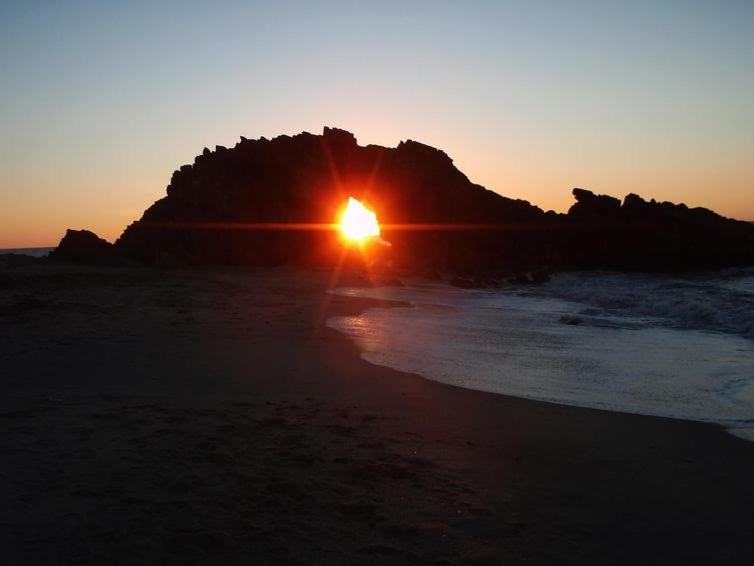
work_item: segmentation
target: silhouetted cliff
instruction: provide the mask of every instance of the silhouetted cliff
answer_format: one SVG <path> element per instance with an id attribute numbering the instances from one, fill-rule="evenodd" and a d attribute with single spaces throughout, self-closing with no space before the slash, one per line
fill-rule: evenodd
<path id="1" fill-rule="evenodd" d="M 148 208 L 140 220 L 130 225 L 115 244 L 115 253 L 145 262 L 171 261 L 192 264 L 235 264 L 326 263 L 334 261 L 341 249 L 334 233 L 321 230 L 263 230 L 250 224 L 279 223 L 333 223 L 336 209 L 351 195 L 374 207 L 382 224 L 446 225 L 423 230 L 385 229 L 382 236 L 393 244 L 392 253 L 398 265 L 467 271 L 510 270 L 543 266 L 558 268 L 603 268 L 659 270 L 697 269 L 754 263 L 754 227 L 746 223 L 722 218 L 711 211 L 666 203 L 647 202 L 632 194 L 623 201 L 574 188 L 576 202 L 567 215 L 545 212 L 525 201 L 509 199 L 470 182 L 443 151 L 409 140 L 394 148 L 359 146 L 352 133 L 326 127 L 322 135 L 304 134 L 257 140 L 242 139 L 234 148 L 206 149 L 191 163 L 174 172 L 165 197 Z"/>
<path id="2" fill-rule="evenodd" d="M 754 264 L 754 227 L 749 223 L 725 218 L 705 208 L 689 208 L 685 205 L 644 200 L 636 194 L 628 194 L 622 202 L 610 196 L 597 195 L 582 189 L 573 189 L 576 201 L 567 214 L 567 228 L 558 246 L 561 256 L 556 263 L 569 267 L 642 270 L 651 271 L 695 270 Z"/>
<path id="3" fill-rule="evenodd" d="M 272 140 L 241 140 L 232 150 L 218 146 L 214 152 L 205 149 L 194 161 L 175 172 L 167 190 L 167 195 L 147 210 L 141 220 L 129 226 L 116 244 L 118 250 L 140 260 L 153 261 L 161 254 L 169 254 L 189 263 L 230 263 L 275 264 L 289 262 L 329 261 L 340 249 L 334 233 L 318 231 L 260 231 L 231 226 L 235 223 L 333 223 L 336 209 L 351 195 L 372 205 L 382 224 L 424 223 L 531 224 L 544 222 L 545 213 L 526 202 L 508 199 L 470 182 L 443 152 L 414 141 L 401 142 L 397 147 L 359 146 L 352 133 L 326 128 L 321 136 L 304 133 L 291 137 L 283 135 Z M 396 262 L 447 268 L 476 268 L 482 260 L 500 265 L 528 261 L 534 250 L 539 257 L 545 249 L 524 249 L 494 231 L 384 231 L 384 238 L 392 242 Z M 225 227 L 214 229 L 195 226 L 226 223 Z"/>

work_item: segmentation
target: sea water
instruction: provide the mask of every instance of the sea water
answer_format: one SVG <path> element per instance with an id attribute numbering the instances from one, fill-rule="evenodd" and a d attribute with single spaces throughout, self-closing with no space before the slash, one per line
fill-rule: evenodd
<path id="1" fill-rule="evenodd" d="M 355 339 L 368 361 L 462 387 L 570 405 L 719 423 L 738 436 L 754 441 L 754 269 L 682 276 L 659 276 L 611 273 L 562 273 L 543 286 L 489 290 L 463 290 L 441 285 L 370 288 L 343 288 L 333 291 L 342 295 L 403 301 L 407 306 L 370 309 L 360 315 L 331 318 L 327 324 Z"/>
<path id="2" fill-rule="evenodd" d="M 51 247 L 38 247 L 36 248 L 18 248 L 0 249 L 0 255 L 6 254 L 10 254 L 25 255 L 35 257 L 44 257 L 55 248 Z"/>

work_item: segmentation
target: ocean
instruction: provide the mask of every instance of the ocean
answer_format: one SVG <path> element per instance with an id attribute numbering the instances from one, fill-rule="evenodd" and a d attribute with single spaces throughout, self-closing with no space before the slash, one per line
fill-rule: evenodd
<path id="1" fill-rule="evenodd" d="M 0 249 L 0 255 L 7 254 L 13 254 L 26 255 L 34 257 L 45 257 L 48 253 L 54 249 L 54 247 L 38 247 L 36 248 L 20 248 L 4 249 Z"/>
<path id="2" fill-rule="evenodd" d="M 441 285 L 370 288 L 341 288 L 332 292 L 343 295 L 405 301 L 411 306 L 391 308 L 374 308 L 356 316 L 330 318 L 327 324 L 357 341 L 365 360 L 461 387 L 569 405 L 718 423 L 736 435 L 754 441 L 754 269 L 734 269 L 713 273 L 674 276 L 615 273 L 561 273 L 542 286 L 484 290 L 464 290 Z"/>

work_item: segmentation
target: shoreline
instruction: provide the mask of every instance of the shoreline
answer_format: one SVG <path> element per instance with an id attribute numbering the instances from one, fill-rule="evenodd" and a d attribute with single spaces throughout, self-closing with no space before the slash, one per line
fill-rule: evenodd
<path id="1" fill-rule="evenodd" d="M 392 372 L 426 381 L 435 385 L 453 390 L 497 397 L 510 403 L 521 402 L 539 404 L 556 408 L 560 407 L 574 410 L 619 415 L 631 418 L 645 418 L 659 421 L 698 426 L 709 427 L 746 444 L 750 445 L 754 440 L 745 438 L 734 433 L 724 425 L 716 422 L 686 418 L 608 409 L 604 408 L 576 405 L 556 401 L 519 396 L 472 388 L 441 381 L 423 375 L 417 372 L 402 371 L 391 366 L 370 361 L 364 357 L 366 352 L 359 347 L 355 339 L 350 337 L 346 332 L 327 326 L 337 333 L 338 337 L 343 338 L 357 350 L 357 354 L 360 360 L 372 366 L 386 369 Z M 343 316 L 358 316 L 370 309 L 385 309 L 405 307 L 409 304 L 398 300 L 384 300 L 369 298 L 347 297 L 356 304 L 331 318 Z M 374 301 L 380 304 L 367 304 Z"/>
<path id="2" fill-rule="evenodd" d="M 354 286 L 331 289 L 329 293 L 350 298 L 374 298 L 383 295 L 380 299 L 384 304 L 366 308 L 358 313 L 350 313 L 346 316 L 334 316 L 328 319 L 328 325 L 352 341 L 359 349 L 361 358 L 368 363 L 418 375 L 426 380 L 459 388 L 532 401 L 578 408 L 714 425 L 729 434 L 747 442 L 754 442 L 754 429 L 750 427 L 751 419 L 742 419 L 688 416 L 681 414 L 654 412 L 648 407 L 643 410 L 641 404 L 632 409 L 593 401 L 584 401 L 552 398 L 496 390 L 492 387 L 485 388 L 484 381 L 476 384 L 474 379 L 468 382 L 452 376 L 432 377 L 432 364 L 415 369 L 402 368 L 401 365 L 412 365 L 401 358 L 396 359 L 386 352 L 391 348 L 380 345 L 380 337 L 373 334 L 385 333 L 380 316 L 367 316 L 373 313 L 385 309 L 431 305 L 438 308 L 462 309 L 466 307 L 448 307 L 447 299 L 439 297 L 437 303 L 433 302 L 431 294 L 415 304 L 413 297 L 414 292 L 424 292 L 425 287 L 420 281 L 406 284 L 412 300 L 401 296 L 402 287 L 391 293 L 391 289 L 382 290 L 377 287 L 373 292 L 369 286 Z M 703 332 L 738 339 L 736 335 L 726 334 L 716 330 L 701 330 Z M 411 317 L 386 322 L 387 330 L 401 321 L 410 322 Z M 359 318 L 364 321 L 352 328 L 347 319 L 353 317 Z M 739 390 L 751 389 L 752 383 L 734 383 Z M 439 286 L 442 291 L 464 292 L 449 286 Z M 371 333 L 360 329 L 370 327 L 370 322 L 379 328 Z M 453 324 L 442 322 L 446 327 Z M 430 291 L 439 289 L 435 285 Z M 567 303 L 564 299 L 555 299 Z M 692 329 L 693 333 L 701 329 Z"/>
<path id="3" fill-rule="evenodd" d="M 351 339 L 324 324 L 330 316 L 356 314 L 378 302 L 325 295 L 329 273 L 291 270 L 240 270 L 168 271 L 135 269 L 31 266 L 12 270 L 13 294 L 37 298 L 23 310 L 1 317 L 3 362 L 8 371 L 0 381 L 3 451 L 0 549 L 19 561 L 39 563 L 52 556 L 92 563 L 115 556 L 142 562 L 159 557 L 168 563 L 238 562 L 455 563 L 568 563 L 705 562 L 746 564 L 754 557 L 750 510 L 754 501 L 754 449 L 716 425 L 553 404 L 460 388 L 366 362 Z"/>

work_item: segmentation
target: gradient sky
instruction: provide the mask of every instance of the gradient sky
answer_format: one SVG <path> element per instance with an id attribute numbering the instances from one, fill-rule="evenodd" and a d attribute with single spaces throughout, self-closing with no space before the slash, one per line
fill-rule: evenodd
<path id="1" fill-rule="evenodd" d="M 110 240 L 164 192 L 173 170 L 194 158 L 204 146 L 233 145 L 239 138 L 321 131 L 323 124 L 353 130 L 360 142 L 390 145 L 408 137 L 444 149 L 472 180 L 508 196 L 527 199 L 545 209 L 566 210 L 571 203 L 570 188 L 579 186 L 620 197 L 627 193 L 706 206 L 732 217 L 754 220 L 754 1 L 694 1 L 435 1 L 175 2 L 43 2 L 6 0 L 0 3 L 0 248 L 55 245 L 67 227 L 91 229 Z"/>

